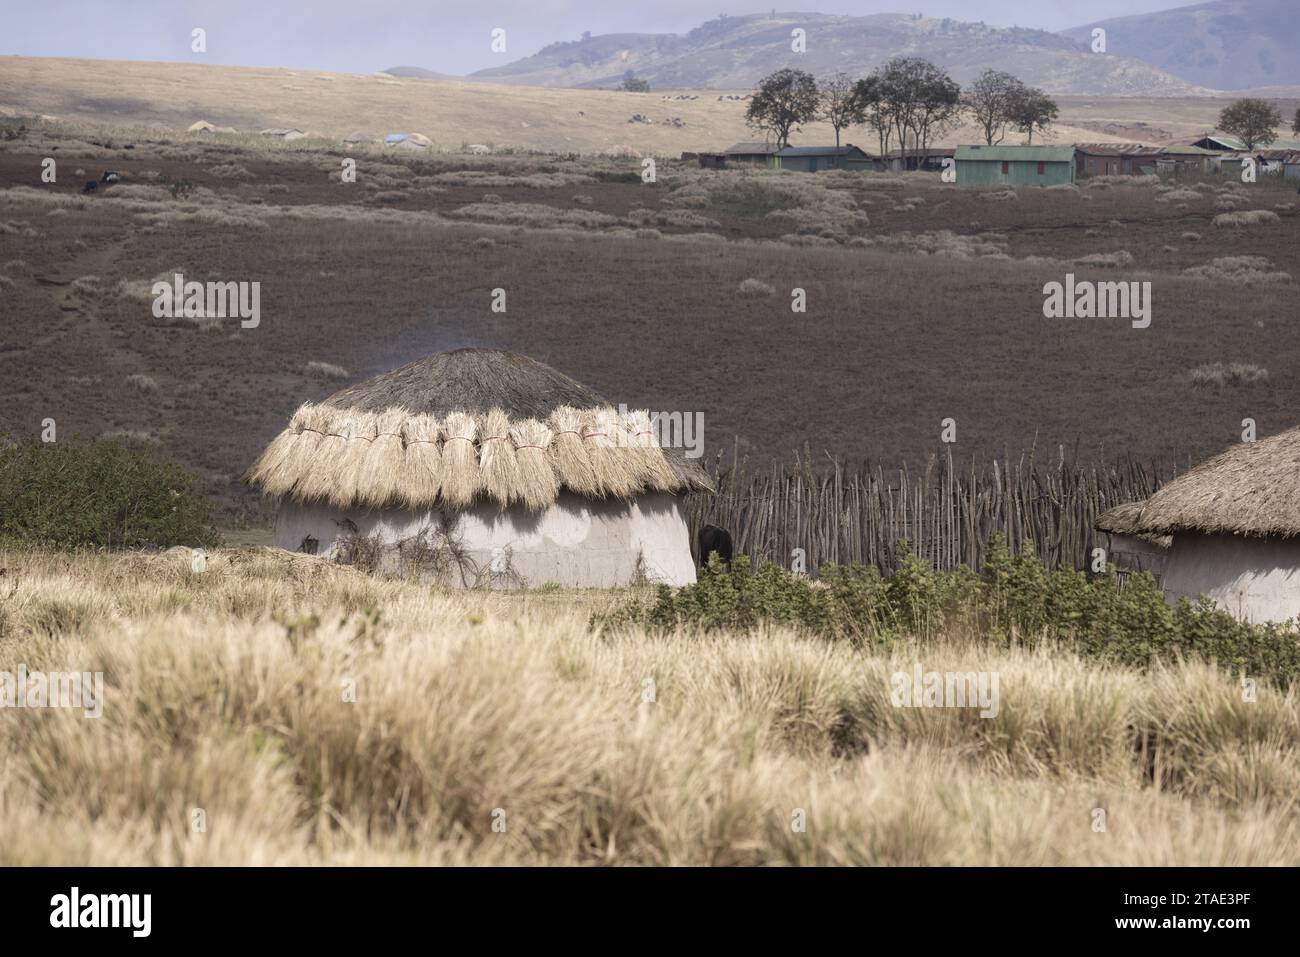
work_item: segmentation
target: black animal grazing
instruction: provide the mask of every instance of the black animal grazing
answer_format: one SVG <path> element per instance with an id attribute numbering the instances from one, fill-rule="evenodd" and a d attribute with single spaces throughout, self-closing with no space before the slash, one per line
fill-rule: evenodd
<path id="1" fill-rule="evenodd" d="M 716 553 L 723 564 L 729 567 L 733 557 L 733 547 L 731 535 L 725 529 L 712 525 L 702 527 L 698 535 L 699 551 L 701 565 L 707 565 L 711 555 Z"/>
<path id="2" fill-rule="evenodd" d="M 120 178 L 120 174 L 116 171 L 108 170 L 103 173 L 100 179 L 100 183 L 108 184 L 117 182 Z"/>
<path id="3" fill-rule="evenodd" d="M 96 191 L 99 185 L 97 181 L 87 181 L 80 192 L 85 193 L 90 193 Z"/>

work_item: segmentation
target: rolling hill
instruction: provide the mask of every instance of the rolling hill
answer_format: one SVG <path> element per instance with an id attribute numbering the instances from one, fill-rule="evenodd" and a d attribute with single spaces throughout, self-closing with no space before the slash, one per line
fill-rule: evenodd
<path id="1" fill-rule="evenodd" d="M 629 70 L 658 88 L 750 88 L 765 74 L 783 67 L 801 68 L 820 76 L 841 70 L 861 75 L 895 56 L 922 56 L 944 67 L 960 82 L 968 83 L 990 64 L 1012 72 L 1029 83 L 1059 94 L 1126 95 L 1191 95 L 1208 91 L 1134 58 L 1094 54 L 1078 39 L 1038 30 L 996 27 L 951 19 L 899 14 L 848 16 L 807 13 L 778 13 L 721 17 L 684 34 L 612 34 L 553 44 L 513 63 L 473 73 L 471 79 L 536 86 L 615 87 Z M 791 37 L 796 28 L 806 32 L 806 53 L 791 52 Z"/>
<path id="2" fill-rule="evenodd" d="M 1090 37 L 1094 26 L 1106 29 L 1108 51 L 1118 56 L 1137 58 L 1189 82 L 1224 90 L 1240 90 L 1257 87 L 1291 86 L 1300 81 L 1300 10 L 1294 0 L 1218 0 L 1208 3 L 1147 14 L 1099 21 L 1064 32 L 1065 37 L 1080 41 Z"/>
<path id="3" fill-rule="evenodd" d="M 180 134 L 199 118 L 248 133 L 271 127 L 294 127 L 337 140 L 355 130 L 420 132 L 430 137 L 438 150 L 456 150 L 468 143 L 553 152 L 599 153 L 632 151 L 663 156 L 690 150 L 718 149 L 753 136 L 744 123 L 745 102 L 725 99 L 718 90 L 684 94 L 643 94 L 359 74 L 194 64 L 0 56 L 0 115 L 43 115 L 66 123 L 161 129 Z M 1213 128 L 1223 102 L 1210 97 L 1059 97 L 1061 116 L 1043 141 L 1157 140 L 1196 137 Z M 835 134 L 826 124 L 812 124 L 799 133 L 797 143 L 832 143 Z M 939 146 L 976 141 L 978 132 L 968 124 L 951 130 Z M 855 127 L 846 141 L 871 146 L 871 132 Z M 638 114 L 648 122 L 631 122 Z"/>

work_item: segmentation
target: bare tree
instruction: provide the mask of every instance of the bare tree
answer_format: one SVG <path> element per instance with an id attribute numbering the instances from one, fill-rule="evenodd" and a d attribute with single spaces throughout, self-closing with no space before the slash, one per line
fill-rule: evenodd
<path id="1" fill-rule="evenodd" d="M 832 125 L 835 131 L 836 147 L 840 146 L 841 130 L 865 122 L 864 107 L 859 103 L 855 93 L 856 86 L 848 75 L 841 72 L 820 83 L 821 112 L 820 116 Z"/>
<path id="2" fill-rule="evenodd" d="M 981 129 L 987 146 L 999 145 L 1005 137 L 1007 127 L 1011 120 L 1011 109 L 1024 89 L 1024 84 L 1011 74 L 987 68 L 974 82 L 963 98 L 965 106 Z"/>
<path id="3" fill-rule="evenodd" d="M 874 74 L 858 81 L 854 86 L 854 96 L 863 116 L 862 122 L 877 134 L 879 143 L 879 153 L 882 158 L 887 155 L 893 135 L 893 127 L 878 74 Z"/>

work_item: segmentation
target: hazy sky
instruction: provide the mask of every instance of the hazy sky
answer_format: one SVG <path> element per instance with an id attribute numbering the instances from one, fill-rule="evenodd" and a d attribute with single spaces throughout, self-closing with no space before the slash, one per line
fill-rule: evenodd
<path id="1" fill-rule="evenodd" d="M 605 0 L 494 0 L 447 2 L 440 0 L 157 0 L 0 0 L 0 54 L 189 61 L 368 73 L 397 65 L 413 65 L 460 75 L 529 55 L 553 41 L 577 39 L 582 32 L 684 32 L 721 13 L 742 14 L 774 9 L 760 0 L 643 0 L 634 3 Z M 862 15 L 885 12 L 921 13 L 993 24 L 1058 30 L 1095 20 L 1186 5 L 1182 0 L 1093 0 L 1085 5 L 1074 0 L 803 0 L 795 9 Z M 207 55 L 192 54 L 189 37 L 194 26 L 207 30 Z M 495 54 L 490 51 L 490 31 L 497 26 L 507 29 L 507 53 Z"/>

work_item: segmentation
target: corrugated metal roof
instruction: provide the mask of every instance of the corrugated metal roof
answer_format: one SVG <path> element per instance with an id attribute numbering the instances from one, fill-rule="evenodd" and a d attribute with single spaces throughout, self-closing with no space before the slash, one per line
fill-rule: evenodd
<path id="1" fill-rule="evenodd" d="M 958 161 L 1014 161 L 1047 162 L 1073 162 L 1075 151 L 1074 146 L 957 146 L 954 157 Z"/>
<path id="2" fill-rule="evenodd" d="M 1199 147 L 1189 145 L 1173 144 L 1168 144 L 1160 148 L 1161 153 L 1169 155 L 1187 155 L 1196 156 L 1215 155 L 1216 151 L 1206 149 Z"/>
<path id="3" fill-rule="evenodd" d="M 956 151 L 952 148 L 928 148 L 924 150 L 916 150 L 908 148 L 907 153 L 908 157 L 952 157 Z M 903 152 L 901 149 L 895 148 L 888 151 L 886 155 L 889 158 L 902 158 Z"/>
<path id="4" fill-rule="evenodd" d="M 850 144 L 839 147 L 828 146 L 824 147 L 787 147 L 781 150 L 778 155 L 782 157 L 815 156 L 841 156 L 858 153 L 867 156 L 861 149 Z"/>
<path id="5" fill-rule="evenodd" d="M 761 154 L 768 155 L 778 153 L 778 147 L 762 142 L 742 142 L 737 143 L 723 151 L 724 154 Z"/>
<path id="6" fill-rule="evenodd" d="M 1075 149 L 1090 155 L 1109 156 L 1156 156 L 1163 152 L 1162 148 L 1135 143 L 1074 143 Z"/>
<path id="7" fill-rule="evenodd" d="M 1196 142 L 1207 141 L 1219 143 L 1226 149 L 1239 152 L 1245 150 L 1245 144 L 1240 140 L 1231 136 L 1220 134 L 1215 134 L 1198 138 Z M 1268 144 L 1268 148 L 1279 149 L 1300 149 L 1300 140 L 1284 138 L 1278 138 Z"/>

